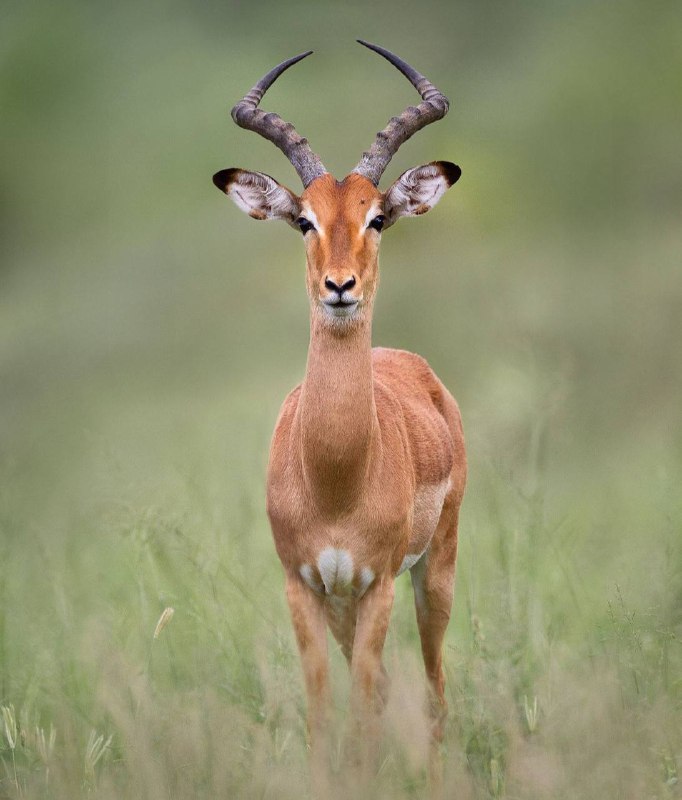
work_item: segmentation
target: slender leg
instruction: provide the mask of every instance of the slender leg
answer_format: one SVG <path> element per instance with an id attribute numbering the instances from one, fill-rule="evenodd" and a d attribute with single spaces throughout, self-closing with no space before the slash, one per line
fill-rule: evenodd
<path id="1" fill-rule="evenodd" d="M 440 744 L 443 740 L 447 710 L 445 695 L 445 681 L 442 663 L 442 646 L 451 611 L 457 546 L 457 530 L 458 506 L 452 501 L 446 503 L 428 551 L 410 571 L 414 590 L 416 611 L 429 694 L 429 712 L 431 719 L 430 777 L 433 796 L 439 796 L 442 791 L 442 764 L 440 754 Z"/>
<path id="2" fill-rule="evenodd" d="M 328 775 L 328 731 L 330 698 L 329 693 L 327 639 L 323 603 L 322 599 L 305 586 L 296 574 L 287 577 L 286 593 L 294 629 L 301 658 L 307 695 L 307 711 L 308 729 L 311 751 L 311 768 L 313 781 L 317 795 L 324 790 Z"/>
<path id="3" fill-rule="evenodd" d="M 392 576 L 384 576 L 373 585 L 359 602 L 351 666 L 351 704 L 361 755 L 359 760 L 362 767 L 363 778 L 369 777 L 375 765 L 379 739 L 380 715 L 385 704 L 387 688 L 387 677 L 381 661 L 381 657 L 391 613 L 394 596 L 394 581 Z"/>
<path id="4" fill-rule="evenodd" d="M 325 612 L 327 623 L 335 639 L 341 648 L 343 654 L 349 666 L 351 665 L 355 633 L 357 610 L 357 601 L 353 598 L 349 597 L 341 599 L 330 599 L 325 605 Z"/>
<path id="5" fill-rule="evenodd" d="M 350 669 L 352 669 L 353 647 L 355 635 L 357 615 L 357 605 L 354 599 L 346 604 L 336 608 L 333 603 L 325 604 L 327 623 L 335 639 L 339 645 Z M 389 677 L 382 663 L 380 667 L 381 673 L 378 680 L 377 689 L 382 706 L 385 706 L 388 699 L 388 691 L 390 682 Z"/>

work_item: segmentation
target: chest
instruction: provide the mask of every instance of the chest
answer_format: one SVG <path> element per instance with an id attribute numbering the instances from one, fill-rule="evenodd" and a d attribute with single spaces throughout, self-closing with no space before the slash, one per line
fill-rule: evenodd
<path id="1" fill-rule="evenodd" d="M 319 595 L 360 598 L 379 575 L 398 575 L 415 563 L 428 547 L 437 526 L 448 486 L 447 480 L 436 485 L 415 487 L 406 479 L 402 487 L 391 484 L 390 480 L 348 511 L 329 516 L 318 509 L 304 482 L 292 474 L 287 481 L 272 481 L 268 488 L 268 511 L 277 552 L 286 570 L 300 575 L 307 585 Z"/>
<path id="2" fill-rule="evenodd" d="M 321 501 L 319 489 L 311 485 L 303 469 L 293 467 L 269 475 L 267 490 L 267 510 L 278 554 L 286 568 L 297 568 L 303 564 L 313 564 L 321 576 L 331 569 L 338 571 L 340 578 L 352 574 L 357 577 L 362 567 L 368 567 L 377 575 L 393 560 L 395 550 L 402 550 L 409 540 L 414 520 L 414 492 L 410 475 L 376 475 L 347 495 L 345 489 L 339 495 L 325 494 Z"/>
<path id="3" fill-rule="evenodd" d="M 348 450 L 338 447 L 339 460 L 301 447 L 302 432 L 297 429 L 296 396 L 284 409 L 273 438 L 267 481 L 267 508 L 277 552 L 287 572 L 296 573 L 315 591 L 327 595 L 361 595 L 378 575 L 397 575 L 410 559 L 414 562 L 427 548 L 438 522 L 447 488 L 447 473 L 432 476 L 418 466 L 438 457 L 439 428 L 436 424 L 433 431 L 422 422 L 412 427 L 422 432 L 418 441 L 409 435 L 403 410 L 387 396 L 381 404 L 377 437 L 367 445 L 367 461 L 343 460 Z M 356 421 L 351 414 L 347 424 L 352 426 Z"/>

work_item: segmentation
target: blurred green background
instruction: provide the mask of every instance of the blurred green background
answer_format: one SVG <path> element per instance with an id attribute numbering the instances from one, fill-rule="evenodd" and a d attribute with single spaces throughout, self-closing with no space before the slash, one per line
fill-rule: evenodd
<path id="1" fill-rule="evenodd" d="M 263 104 L 295 123 L 337 178 L 347 174 L 388 118 L 416 100 L 410 85 L 383 60 L 353 42 L 358 36 L 391 48 L 428 76 L 451 100 L 451 114 L 404 144 L 384 176 L 383 188 L 408 167 L 439 158 L 457 162 L 463 178 L 429 216 L 400 223 L 384 237 L 374 342 L 423 354 L 461 403 L 470 460 L 470 481 L 463 512 L 455 608 L 447 642 L 451 719 L 446 746 L 448 792 L 459 797 L 678 797 L 682 719 L 682 431 L 680 423 L 682 304 L 682 5 L 672 2 L 478 2 L 366 3 L 7 2 L 0 9 L 0 704 L 14 709 L 21 741 L 2 738 L 1 797 L 298 797 L 306 791 L 302 689 L 277 563 L 264 512 L 264 475 L 269 439 L 282 398 L 304 373 L 308 331 L 302 243 L 287 226 L 250 221 L 211 185 L 211 174 L 230 165 L 265 171 L 299 192 L 299 178 L 276 147 L 232 124 L 228 110 L 273 64 L 309 48 L 316 54 L 281 77 Z M 386 756 L 374 797 L 421 797 L 426 788 L 419 742 L 405 735 L 406 719 L 389 711 Z M 408 582 L 402 579 L 387 650 L 397 704 L 421 679 Z M 151 639 L 157 619 L 166 605 L 177 612 L 157 642 Z M 339 709 L 345 705 L 343 664 L 334 651 Z"/>

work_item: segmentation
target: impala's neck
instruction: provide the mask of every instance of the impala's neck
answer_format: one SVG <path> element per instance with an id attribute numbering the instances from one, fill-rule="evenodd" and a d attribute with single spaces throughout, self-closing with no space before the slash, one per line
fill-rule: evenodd
<path id="1" fill-rule="evenodd" d="M 307 481 L 318 505 L 333 514 L 349 510 L 362 489 L 378 432 L 373 388 L 371 346 L 371 310 L 367 309 L 367 316 L 356 322 L 346 331 L 335 330 L 315 310 L 311 316 L 311 333 L 306 372 L 299 402 L 299 420 L 303 465 Z"/>

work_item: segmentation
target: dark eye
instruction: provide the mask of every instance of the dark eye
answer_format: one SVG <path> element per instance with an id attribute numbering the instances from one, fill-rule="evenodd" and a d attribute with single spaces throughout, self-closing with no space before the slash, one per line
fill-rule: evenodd
<path id="1" fill-rule="evenodd" d="M 296 223 L 299 227 L 301 231 L 304 235 L 311 230 L 315 230 L 314 225 L 310 221 L 303 217 L 299 217 L 296 221 Z"/>
<path id="2" fill-rule="evenodd" d="M 385 215 L 379 215 L 371 220 L 368 227 L 372 228 L 380 232 L 385 224 Z"/>

